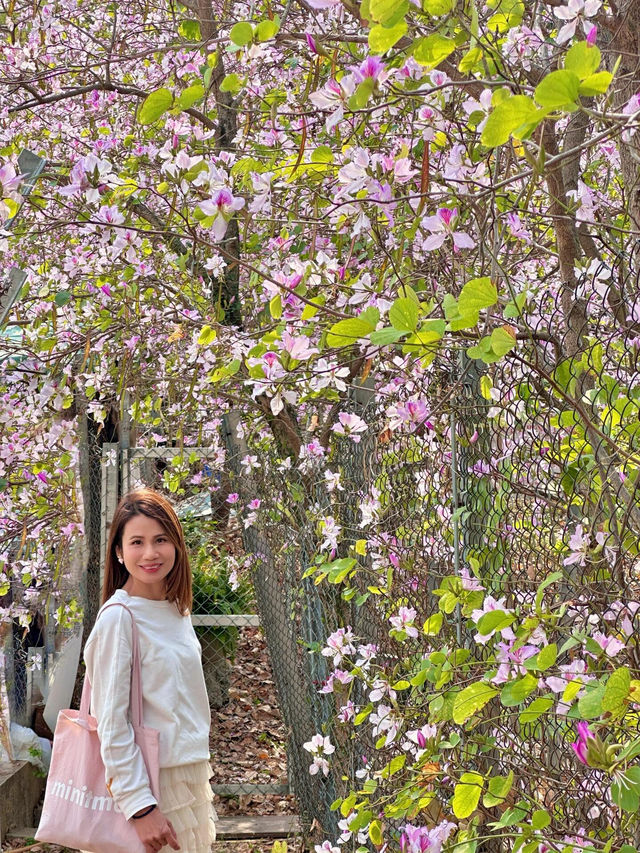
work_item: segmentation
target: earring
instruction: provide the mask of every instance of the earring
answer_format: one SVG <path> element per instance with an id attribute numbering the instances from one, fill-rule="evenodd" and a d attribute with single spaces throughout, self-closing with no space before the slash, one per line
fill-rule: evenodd
<path id="1" fill-rule="evenodd" d="M 122 557 L 118 557 L 118 560 L 122 565 L 123 563 L 124 562 Z"/>

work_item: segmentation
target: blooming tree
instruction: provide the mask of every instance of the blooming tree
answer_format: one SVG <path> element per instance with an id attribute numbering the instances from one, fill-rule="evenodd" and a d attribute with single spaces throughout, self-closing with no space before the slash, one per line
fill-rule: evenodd
<path id="1" fill-rule="evenodd" d="M 26 146 L 47 159 L 47 168 L 11 228 L 0 231 L 3 257 L 29 274 L 3 335 L 0 359 L 0 533 L 3 618 L 27 621 L 53 592 L 62 624 L 79 617 L 77 603 L 61 595 L 69 545 L 83 533 L 77 477 L 83 430 L 116 431 L 131 418 L 139 446 L 180 448 L 162 482 L 174 494 L 201 483 L 205 474 L 190 447 L 208 445 L 218 466 L 232 465 L 220 428 L 224 413 L 240 414 L 230 440 L 243 462 L 225 501 L 244 517 L 244 529 L 286 524 L 312 541 L 312 565 L 301 567 L 301 583 L 328 587 L 341 603 L 316 653 L 329 668 L 319 689 L 334 712 L 325 730 L 300 733 L 315 781 L 331 777 L 350 743 L 371 745 L 334 804 L 336 837 L 322 839 L 319 850 L 357 847 L 465 850 L 505 836 L 513 850 L 609 850 L 633 843 L 640 787 L 637 742 L 636 577 L 639 471 L 637 361 L 640 321 L 636 260 L 640 210 L 638 183 L 638 11 L 634 2 L 422 0 L 297 0 L 221 6 L 211 2 L 16 2 L 0 11 L 0 229 L 14 217 L 22 200 L 17 155 Z M 464 498 L 453 506 L 451 474 L 464 474 Z M 464 397 L 475 422 L 455 421 Z M 527 505 L 515 515 L 507 483 Z M 548 754 L 555 750 L 566 756 L 552 771 Z M 481 535 L 459 535 L 471 518 Z M 352 474 L 344 459 L 367 460 Z M 580 808 L 591 797 L 599 814 Z M 549 739 L 545 725 L 560 719 Z"/>

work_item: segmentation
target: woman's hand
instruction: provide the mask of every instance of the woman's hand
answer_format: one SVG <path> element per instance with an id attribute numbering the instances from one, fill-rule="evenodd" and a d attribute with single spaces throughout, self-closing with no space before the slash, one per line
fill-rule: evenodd
<path id="1" fill-rule="evenodd" d="M 136 830 L 141 841 L 145 846 L 145 853 L 158 853 L 166 844 L 175 850 L 181 849 L 174 829 L 171 823 L 157 807 L 146 816 L 139 819 L 130 821 Z"/>

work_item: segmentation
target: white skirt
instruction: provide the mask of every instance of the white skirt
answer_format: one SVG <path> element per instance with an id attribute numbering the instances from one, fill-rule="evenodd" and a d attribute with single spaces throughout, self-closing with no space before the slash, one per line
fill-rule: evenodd
<path id="1" fill-rule="evenodd" d="M 210 853 L 212 844 L 216 841 L 215 821 L 217 817 L 213 804 L 213 793 L 209 781 L 213 770 L 208 760 L 186 765 L 168 768 L 160 768 L 159 783 L 160 787 L 159 808 L 172 824 L 176 832 L 182 853 Z M 161 849 L 161 853 L 173 850 L 170 846 L 166 845 Z"/>
<path id="2" fill-rule="evenodd" d="M 208 760 L 186 765 L 168 768 L 160 768 L 159 781 L 160 791 L 159 808 L 174 827 L 182 853 L 210 853 L 212 844 L 216 841 L 215 821 L 217 817 L 213 804 L 213 793 L 209 781 L 213 770 Z M 167 853 L 173 849 L 168 845 L 164 845 L 159 853 Z"/>

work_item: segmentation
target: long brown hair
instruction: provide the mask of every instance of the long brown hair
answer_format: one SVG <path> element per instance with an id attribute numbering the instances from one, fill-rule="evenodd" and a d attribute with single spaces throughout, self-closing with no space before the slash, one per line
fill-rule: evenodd
<path id="1" fill-rule="evenodd" d="M 152 489 L 142 488 L 129 493 L 120 500 L 111 525 L 107 549 L 102 596 L 103 605 L 116 590 L 123 587 L 130 574 L 117 558 L 116 548 L 121 548 L 124 528 L 128 521 L 135 516 L 142 515 L 155 520 L 162 526 L 177 552 L 174 566 L 165 579 L 167 600 L 174 602 L 184 616 L 192 610 L 192 578 L 188 553 L 181 524 L 172 506 L 166 498 Z"/>

